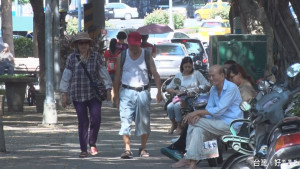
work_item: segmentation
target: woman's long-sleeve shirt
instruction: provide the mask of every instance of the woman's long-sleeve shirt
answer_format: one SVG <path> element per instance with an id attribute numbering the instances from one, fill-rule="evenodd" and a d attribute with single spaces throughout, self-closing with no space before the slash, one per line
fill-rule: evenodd
<path id="1" fill-rule="evenodd" d="M 60 92 L 68 92 L 72 100 L 81 102 L 85 101 L 90 100 L 95 97 L 94 89 L 91 86 L 90 80 L 87 75 L 86 75 L 82 66 L 78 60 L 75 53 L 71 53 L 68 57 L 66 65 L 60 84 Z M 91 76 L 94 82 L 99 83 L 103 83 L 107 89 L 112 88 L 112 83 L 111 79 L 103 62 L 100 55 L 95 52 L 91 52 L 91 55 L 85 63 L 87 70 Z"/>

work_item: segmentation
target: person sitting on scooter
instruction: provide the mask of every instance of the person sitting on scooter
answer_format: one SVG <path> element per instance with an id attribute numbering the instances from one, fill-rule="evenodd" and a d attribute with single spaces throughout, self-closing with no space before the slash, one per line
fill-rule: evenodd
<path id="1" fill-rule="evenodd" d="M 255 85 L 253 78 L 247 74 L 245 69 L 240 65 L 238 64 L 232 64 L 234 65 L 230 66 L 228 70 L 229 80 L 234 83 L 238 86 L 241 94 L 242 100 L 245 101 L 249 102 L 256 96 L 256 92 L 253 86 Z"/>
<path id="2" fill-rule="evenodd" d="M 243 118 L 243 112 L 240 110 L 239 105 L 242 101 L 240 93 L 237 86 L 233 83 L 225 79 L 225 71 L 221 65 L 213 65 L 209 70 L 209 80 L 213 86 L 211 87 L 207 107 L 203 110 L 197 110 L 186 115 L 183 121 L 189 124 L 187 133 L 186 144 L 186 156 L 176 163 L 171 166 L 174 168 L 178 168 L 189 164 L 189 169 L 196 169 L 196 164 L 198 160 L 201 160 L 202 149 L 204 141 L 207 141 L 224 135 L 231 134 L 229 125 L 234 119 L 238 119 Z M 233 125 L 234 129 L 238 131 L 241 125 L 237 123 Z"/>
<path id="3" fill-rule="evenodd" d="M 177 161 L 181 159 L 186 151 L 185 152 L 186 144 L 186 135 L 188 126 L 186 125 L 185 124 L 182 130 L 182 133 L 178 139 L 177 141 L 166 147 L 160 149 L 161 153 Z M 225 73 L 227 81 L 228 79 L 229 81 L 228 74 L 228 70 L 231 65 L 235 64 L 237 63 L 233 60 L 228 60 L 224 62 L 224 66 L 223 66 Z M 222 157 L 219 158 L 222 159 Z"/>
<path id="4" fill-rule="evenodd" d="M 169 93 L 173 93 L 177 95 L 184 93 L 183 89 L 199 87 L 199 85 L 210 86 L 209 82 L 205 79 L 203 75 L 198 71 L 194 71 L 193 66 L 193 60 L 189 57 L 184 57 L 182 60 L 180 67 L 180 73 L 177 73 L 173 79 L 167 87 L 166 90 Z M 172 135 L 175 129 L 175 134 L 181 134 L 182 130 L 181 124 L 182 120 L 182 115 L 180 110 L 182 106 L 181 105 L 179 99 L 177 102 L 173 100 L 172 102 L 168 104 L 167 109 L 168 115 L 171 121 L 172 125 L 168 133 Z M 176 86 L 174 83 L 174 79 L 176 79 L 177 78 L 181 80 L 181 84 L 180 85 L 179 90 L 175 90 Z"/>

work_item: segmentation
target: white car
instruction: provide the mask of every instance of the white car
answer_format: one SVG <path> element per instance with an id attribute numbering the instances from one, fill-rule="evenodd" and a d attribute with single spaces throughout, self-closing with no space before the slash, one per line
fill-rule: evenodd
<path id="1" fill-rule="evenodd" d="M 106 9 L 110 9 L 109 8 L 113 9 L 114 13 L 114 17 L 113 17 L 114 19 L 118 18 L 128 20 L 132 18 L 138 18 L 138 13 L 137 8 L 133 8 L 127 5 L 128 4 L 120 3 L 107 3 L 105 6 Z"/>
<path id="2" fill-rule="evenodd" d="M 154 59 L 155 64 L 159 75 L 162 80 L 165 80 L 171 76 L 176 74 L 181 71 L 180 70 L 180 65 L 183 58 L 189 56 L 188 52 L 183 44 L 175 43 L 166 43 L 162 44 L 159 44 L 155 45 L 156 49 L 156 56 Z"/>
<path id="3" fill-rule="evenodd" d="M 183 32 L 178 31 L 174 31 L 174 32 L 165 33 L 161 34 L 149 34 L 148 42 L 153 44 L 170 43 L 171 43 L 171 39 L 176 38 L 182 38 L 186 39 L 191 37 Z"/>

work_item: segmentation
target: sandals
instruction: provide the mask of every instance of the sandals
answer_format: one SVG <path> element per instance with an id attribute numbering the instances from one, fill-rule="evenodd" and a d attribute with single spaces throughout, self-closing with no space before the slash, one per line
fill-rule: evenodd
<path id="1" fill-rule="evenodd" d="M 177 124 L 172 124 L 171 128 L 168 130 L 168 134 L 173 134 L 173 133 L 177 127 Z"/>
<path id="2" fill-rule="evenodd" d="M 172 133 L 176 135 L 181 135 L 182 131 L 182 129 L 179 130 L 177 129 Z"/>
<path id="3" fill-rule="evenodd" d="M 79 158 L 84 158 L 88 157 L 88 153 L 86 152 L 81 152 L 79 156 Z"/>
<path id="4" fill-rule="evenodd" d="M 121 158 L 124 159 L 132 159 L 133 158 L 133 154 L 130 150 L 126 150 L 121 154 Z"/>
<path id="5" fill-rule="evenodd" d="M 150 156 L 148 152 L 146 152 L 148 151 L 140 147 L 139 150 L 138 156 L 139 155 L 141 157 L 149 157 Z"/>
<path id="6" fill-rule="evenodd" d="M 93 157 L 94 156 L 98 154 L 98 151 L 96 147 L 94 146 L 93 145 L 90 149 L 90 153 Z"/>

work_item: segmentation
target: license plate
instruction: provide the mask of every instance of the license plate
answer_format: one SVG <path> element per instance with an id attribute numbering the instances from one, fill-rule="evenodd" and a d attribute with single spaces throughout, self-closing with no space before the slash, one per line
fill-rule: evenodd
<path id="1" fill-rule="evenodd" d="M 211 141 L 207 141 L 203 143 L 202 151 L 201 155 L 201 159 L 206 159 L 219 157 L 218 149 L 217 140 L 209 140 Z"/>
<path id="2" fill-rule="evenodd" d="M 170 62 L 166 61 L 156 61 L 155 63 L 157 68 L 158 67 L 170 67 L 171 63 L 170 65 Z"/>

